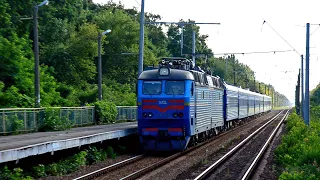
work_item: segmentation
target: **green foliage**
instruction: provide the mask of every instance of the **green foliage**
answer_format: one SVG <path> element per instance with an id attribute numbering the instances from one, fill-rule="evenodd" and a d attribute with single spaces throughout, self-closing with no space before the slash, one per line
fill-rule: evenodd
<path id="1" fill-rule="evenodd" d="M 1 169 L 0 170 L 0 179 L 5 180 L 32 180 L 33 178 L 29 176 L 24 176 L 23 174 L 23 170 L 20 168 L 14 168 L 13 171 L 9 170 L 7 166 L 6 166 Z"/>
<path id="2" fill-rule="evenodd" d="M 113 149 L 112 147 L 108 146 L 108 147 L 106 151 L 108 157 L 114 159 L 116 158 L 116 154 Z"/>
<path id="3" fill-rule="evenodd" d="M 112 102 L 119 106 L 127 106 L 136 105 L 135 86 L 137 78 L 138 63 L 137 59 L 139 47 L 139 19 L 140 13 L 135 9 L 124 9 L 124 5 L 111 2 L 101 5 L 95 4 L 91 1 L 74 0 L 70 1 L 52 1 L 49 6 L 43 6 L 38 10 L 39 24 L 39 42 L 41 107 L 82 106 L 86 104 L 92 104 L 97 101 L 97 72 L 98 34 L 107 29 L 111 29 L 112 33 L 102 36 L 101 45 L 103 83 L 103 96 L 104 100 Z M 33 15 L 31 10 L 35 2 L 31 0 L 20 1 L 16 0 L 1 0 L 0 7 L 0 107 L 32 107 L 34 103 L 34 63 L 32 25 L 31 21 L 22 21 L 20 17 L 29 17 Z M 166 56 L 180 56 L 180 31 L 177 25 L 168 26 L 168 32 L 164 34 L 162 25 L 147 24 L 145 30 L 144 67 L 158 63 L 158 58 Z M 233 56 L 222 58 L 209 57 L 206 61 L 204 57 L 197 58 L 197 64 L 204 70 L 211 70 L 214 75 L 218 75 L 228 82 L 233 83 L 233 71 L 236 70 L 236 85 L 258 91 L 259 82 L 254 83 L 254 73 L 249 67 L 242 64 Z M 212 53 L 206 42 L 209 35 L 201 35 L 199 26 L 189 24 L 184 26 L 184 44 L 183 53 L 191 54 L 192 31 L 196 30 L 196 52 L 203 53 Z M 160 15 L 145 12 L 145 20 L 153 22 L 161 20 Z M 260 92 L 265 94 L 265 84 L 262 83 Z M 225 66 L 225 61 L 229 62 L 226 73 Z M 183 22 L 195 22 L 192 20 L 179 20 Z M 132 53 L 126 56 L 122 53 Z M 187 58 L 191 58 L 189 54 Z"/>
<path id="4" fill-rule="evenodd" d="M 310 104 L 314 106 L 319 105 L 320 105 L 320 84 L 318 84 L 316 88 L 311 91 L 310 96 Z"/>
<path id="5" fill-rule="evenodd" d="M 39 131 L 57 131 L 69 129 L 72 127 L 73 123 L 65 116 L 64 116 L 60 118 L 59 112 L 60 112 L 58 108 L 52 109 L 54 108 L 47 108 L 45 112 L 45 117 L 42 123 L 41 121 L 40 124 Z"/>
<path id="6" fill-rule="evenodd" d="M 87 160 L 87 164 L 91 165 L 92 164 L 97 162 L 106 160 L 107 156 L 107 152 L 102 149 L 99 150 L 95 147 L 89 147 L 89 149 L 88 149 L 86 158 Z"/>
<path id="7" fill-rule="evenodd" d="M 11 127 L 11 132 L 15 133 L 13 134 L 18 134 L 19 130 L 21 130 L 24 126 L 24 121 L 19 119 L 17 114 L 16 114 L 12 116 L 9 116 L 9 118 L 6 118 L 6 122 L 7 126 Z"/>
<path id="8" fill-rule="evenodd" d="M 60 176 L 68 174 L 78 170 L 83 166 L 93 164 L 97 162 L 104 161 L 108 158 L 116 158 L 117 154 L 112 147 L 108 146 L 107 149 L 99 149 L 95 147 L 89 147 L 89 149 L 84 150 L 74 155 L 58 161 L 54 163 L 47 165 L 40 164 L 36 166 L 32 167 L 30 172 L 25 172 L 20 168 L 16 168 L 11 170 L 6 166 L 0 169 L 0 179 L 7 180 L 30 180 L 34 178 L 40 178 L 48 176 Z M 126 148 L 121 146 L 120 149 L 124 152 Z M 27 174 L 33 177 L 26 176 Z"/>
<path id="9" fill-rule="evenodd" d="M 95 114 L 97 117 L 98 122 L 107 123 L 114 122 L 116 117 L 117 113 L 116 105 L 112 102 L 104 101 L 99 101 L 94 104 L 95 106 Z"/>
<path id="10" fill-rule="evenodd" d="M 136 94 L 132 91 L 135 91 L 133 86 L 129 84 L 121 84 L 114 81 L 106 81 L 108 80 L 104 81 L 110 86 L 103 86 L 103 99 L 108 101 L 113 102 L 118 106 L 135 106 L 136 104 Z"/>
<path id="11" fill-rule="evenodd" d="M 311 106 L 310 111 L 311 119 L 315 121 L 320 121 L 320 105 L 316 106 Z"/>
<path id="12" fill-rule="evenodd" d="M 32 168 L 33 169 L 33 173 L 35 178 L 45 177 L 46 175 L 46 170 L 44 165 L 43 164 L 39 164 L 39 165 Z"/>
<path id="13" fill-rule="evenodd" d="M 280 175 L 279 179 L 320 179 L 320 165 L 319 167 L 320 159 L 320 121 L 311 121 L 311 128 L 307 127 L 299 116 L 295 114 L 291 114 L 288 118 L 287 128 L 288 132 L 282 139 L 282 144 L 276 149 L 275 153 L 277 162 L 282 166 L 284 172 Z"/>

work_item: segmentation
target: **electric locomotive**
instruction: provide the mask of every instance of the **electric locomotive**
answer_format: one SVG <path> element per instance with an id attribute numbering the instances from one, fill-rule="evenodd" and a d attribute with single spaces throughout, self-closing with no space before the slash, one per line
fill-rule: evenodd
<path id="1" fill-rule="evenodd" d="M 144 150 L 161 151 L 180 151 L 186 149 L 188 145 L 193 142 L 197 142 L 199 138 L 208 136 L 214 134 L 218 127 L 222 127 L 224 123 L 223 116 L 223 89 L 221 80 L 208 75 L 199 69 L 196 69 L 190 60 L 183 58 L 163 58 L 157 69 L 148 70 L 141 73 L 138 79 L 137 90 L 138 120 L 138 129 L 141 144 Z"/>

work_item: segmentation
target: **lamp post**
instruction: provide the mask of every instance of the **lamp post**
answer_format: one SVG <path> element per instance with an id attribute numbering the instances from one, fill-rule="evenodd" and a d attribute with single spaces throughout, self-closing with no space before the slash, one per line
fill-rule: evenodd
<path id="1" fill-rule="evenodd" d="M 98 92 L 99 96 L 98 94 L 98 98 L 101 102 L 102 98 L 102 70 L 101 53 L 101 40 L 102 36 L 107 34 L 111 32 L 111 30 L 109 29 L 101 33 L 98 33 Z"/>
<path id="2" fill-rule="evenodd" d="M 33 9 L 34 13 L 33 17 L 34 27 L 34 47 L 35 65 L 34 73 L 35 75 L 34 83 L 35 87 L 35 107 L 40 107 L 40 82 L 39 65 L 39 53 L 38 36 L 38 23 L 37 18 L 38 8 L 44 5 L 48 5 L 50 1 L 46 0 L 41 3 L 42 4 L 36 5 L 35 5 Z"/>
<path id="3" fill-rule="evenodd" d="M 145 16 L 144 11 L 144 0 L 141 0 L 141 5 L 140 22 L 140 31 L 139 48 L 139 53 L 138 70 L 138 78 L 141 73 L 142 73 L 143 69 L 143 61 L 144 45 L 144 20 Z"/>

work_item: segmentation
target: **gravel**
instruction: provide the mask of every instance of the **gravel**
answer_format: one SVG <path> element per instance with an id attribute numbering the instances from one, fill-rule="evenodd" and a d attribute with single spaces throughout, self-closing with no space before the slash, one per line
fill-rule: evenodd
<path id="1" fill-rule="evenodd" d="M 276 164 L 274 152 L 278 145 L 279 146 L 281 143 L 281 138 L 286 132 L 286 128 L 285 124 L 282 124 L 279 129 L 279 130 L 270 144 L 268 149 L 264 156 L 262 158 L 261 164 L 258 168 L 257 166 L 256 172 L 253 177 L 253 179 L 268 180 L 277 180 L 278 178 L 278 173 L 276 169 L 277 162 Z"/>
<path id="2" fill-rule="evenodd" d="M 203 170 L 221 157 L 245 138 L 249 134 L 260 127 L 262 123 L 264 123 L 277 113 L 280 111 L 274 111 L 254 119 L 250 119 L 235 131 L 225 136 L 220 137 L 192 152 L 184 156 L 177 159 L 166 165 L 161 167 L 142 177 L 139 179 L 193 179 L 198 175 L 201 170 Z M 258 167 L 254 177 L 259 177 L 253 179 L 277 179 L 276 173 L 274 169 L 274 163 L 273 152 L 277 145 L 281 143 L 281 135 L 285 131 L 281 131 L 274 139 L 271 145 L 272 147 L 269 153 L 263 157 L 264 161 L 263 165 Z M 109 180 L 121 178 L 137 170 L 148 166 L 164 158 L 165 157 L 148 157 L 121 168 L 117 172 L 116 170 L 96 179 L 107 179 Z M 99 169 L 127 159 L 134 156 L 132 155 L 123 155 L 118 157 L 115 159 L 109 159 L 104 162 L 100 162 L 90 166 L 86 166 L 71 174 L 58 177 L 51 177 L 41 178 L 46 180 L 59 179 L 72 179 Z M 241 161 L 248 161 L 246 154 L 251 151 L 254 152 L 258 152 L 256 145 L 247 144 L 248 150 L 242 152 L 241 157 L 244 159 L 233 160 L 239 162 L 232 166 L 226 166 L 221 170 L 220 175 L 224 175 L 223 179 L 236 179 L 238 174 L 234 174 L 233 166 L 236 172 L 242 171 Z M 259 138 L 255 138 L 255 142 L 259 142 Z M 283 130 L 283 127 L 279 128 Z"/>
<path id="3" fill-rule="evenodd" d="M 250 123 L 247 123 L 241 126 L 235 131 L 225 136 L 220 137 L 211 142 L 188 154 L 187 155 L 177 159 L 166 165 L 148 174 L 140 179 L 193 179 L 197 174 L 192 173 L 196 171 L 200 168 L 210 164 L 210 161 L 214 161 L 219 159 L 221 157 L 238 143 L 242 140 L 249 134 L 260 127 L 262 123 L 269 119 L 279 111 L 272 111 L 272 112 L 258 118 L 250 120 Z"/>
<path id="4" fill-rule="evenodd" d="M 88 166 L 81 167 L 79 170 L 67 175 L 61 176 L 50 176 L 42 178 L 40 179 L 43 180 L 67 180 L 76 178 L 86 174 L 108 166 L 116 163 L 127 159 L 132 157 L 134 156 L 126 155 L 120 155 L 122 156 L 118 156 L 114 159 L 108 159 L 105 161 L 96 163 L 92 165 Z"/>
<path id="5" fill-rule="evenodd" d="M 237 152 L 230 157 L 223 165 L 215 170 L 213 174 L 210 175 L 209 179 L 221 179 L 230 180 L 241 179 L 253 161 L 255 157 L 258 153 L 274 129 L 280 121 L 280 117 L 278 119 L 271 123 L 261 132 L 256 135 Z M 210 161 L 209 165 L 210 164 L 212 164 L 216 161 Z M 199 174 L 203 171 L 202 166 L 202 170 L 197 172 Z"/>
<path id="6" fill-rule="evenodd" d="M 127 176 L 128 175 L 138 170 L 142 169 L 159 161 L 165 158 L 163 157 L 147 157 L 132 163 L 120 168 L 117 170 L 104 175 L 104 176 L 95 179 L 98 180 L 117 180 Z"/>

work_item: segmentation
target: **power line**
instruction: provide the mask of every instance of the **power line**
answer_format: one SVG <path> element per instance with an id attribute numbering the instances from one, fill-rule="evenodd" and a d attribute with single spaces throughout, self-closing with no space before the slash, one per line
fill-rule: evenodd
<path id="1" fill-rule="evenodd" d="M 319 25 L 310 35 L 310 36 L 314 34 L 320 27 L 320 23 Z"/>
<path id="2" fill-rule="evenodd" d="M 220 55 L 235 54 L 243 54 L 241 55 L 250 54 L 261 54 L 265 53 L 263 54 L 270 53 L 275 53 L 273 54 L 277 53 L 286 52 L 291 52 L 296 50 L 283 50 L 281 51 L 265 51 L 251 52 L 243 52 L 229 53 L 214 53 L 214 55 Z"/>
<path id="3" fill-rule="evenodd" d="M 272 30 L 280 37 L 290 46 L 293 50 L 294 51 L 300 56 L 301 55 L 291 44 L 278 33 L 267 21 L 263 19 L 264 21 L 262 25 L 265 23 L 267 23 Z"/>
<path id="4" fill-rule="evenodd" d="M 136 0 L 134 1 L 140 6 L 141 6 L 139 2 Z"/>

